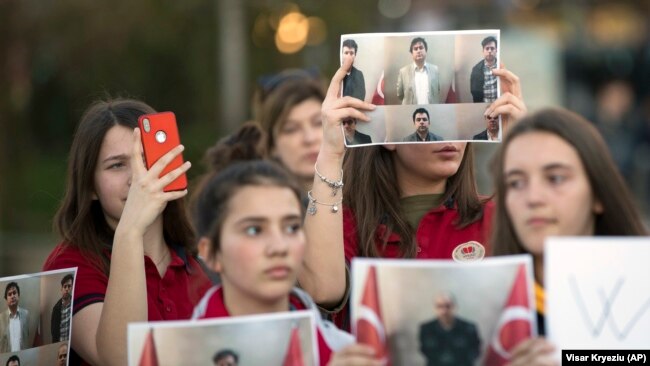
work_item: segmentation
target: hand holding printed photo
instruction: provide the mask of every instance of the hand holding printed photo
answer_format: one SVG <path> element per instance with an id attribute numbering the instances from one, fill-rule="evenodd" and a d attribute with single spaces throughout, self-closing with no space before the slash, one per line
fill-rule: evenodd
<path id="1" fill-rule="evenodd" d="M 343 81 L 342 96 L 349 96 L 381 106 L 369 114 L 371 122 L 367 123 L 351 120 L 343 125 L 344 129 L 346 146 L 391 143 L 403 143 L 449 141 L 477 141 L 500 142 L 502 133 L 501 124 L 498 116 L 490 116 L 485 113 L 489 106 L 501 96 L 500 78 L 491 71 L 499 68 L 499 30 L 476 30 L 472 31 L 456 31 L 360 34 L 346 34 L 341 36 L 341 63 L 350 58 L 353 63 Z"/>

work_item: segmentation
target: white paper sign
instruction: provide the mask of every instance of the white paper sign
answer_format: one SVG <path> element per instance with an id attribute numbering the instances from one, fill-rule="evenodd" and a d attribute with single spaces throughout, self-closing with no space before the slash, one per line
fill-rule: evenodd
<path id="1" fill-rule="evenodd" d="M 548 337 L 559 349 L 647 349 L 650 345 L 650 237 L 609 237 L 569 238 L 547 238 L 545 245 L 546 322 Z"/>

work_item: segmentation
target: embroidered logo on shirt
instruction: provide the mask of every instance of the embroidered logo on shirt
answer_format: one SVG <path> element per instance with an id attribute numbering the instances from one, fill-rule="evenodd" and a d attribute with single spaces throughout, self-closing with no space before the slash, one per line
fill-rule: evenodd
<path id="1" fill-rule="evenodd" d="M 452 258 L 457 262 L 465 262 L 478 261 L 484 258 L 485 254 L 485 250 L 484 246 L 480 243 L 476 241 L 470 241 L 459 245 L 455 247 L 452 253 Z"/>

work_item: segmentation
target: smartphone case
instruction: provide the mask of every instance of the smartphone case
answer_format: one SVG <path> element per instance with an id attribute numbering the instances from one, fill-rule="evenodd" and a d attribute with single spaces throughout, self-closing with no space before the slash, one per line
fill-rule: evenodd
<path id="1" fill-rule="evenodd" d="M 143 115 L 138 119 L 144 153 L 145 164 L 148 170 L 165 154 L 181 143 L 174 112 L 161 112 L 159 113 Z M 164 188 L 164 192 L 182 190 L 187 189 L 187 179 L 184 173 Z M 164 168 L 160 175 L 160 178 L 183 164 L 183 158 L 181 153 L 174 160 Z M 148 119 L 148 129 L 146 125 Z M 165 136 L 164 140 L 161 136 Z"/>

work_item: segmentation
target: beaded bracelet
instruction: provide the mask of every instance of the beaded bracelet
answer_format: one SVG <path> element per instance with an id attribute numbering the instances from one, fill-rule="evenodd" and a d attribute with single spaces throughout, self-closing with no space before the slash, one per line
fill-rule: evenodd
<path id="1" fill-rule="evenodd" d="M 313 216 L 317 213 L 317 209 L 316 204 L 322 205 L 325 206 L 330 206 L 331 208 L 331 212 L 335 214 L 339 211 L 339 206 L 342 202 L 342 197 L 338 202 L 332 203 L 327 203 L 321 202 L 315 199 L 312 195 L 312 191 L 308 191 L 307 194 L 309 201 L 309 206 L 306 212 Z"/>
<path id="2" fill-rule="evenodd" d="M 343 171 L 341 168 L 341 176 L 339 180 L 338 181 L 334 181 L 330 180 L 324 176 L 319 172 L 317 168 L 317 164 L 314 165 L 316 175 L 318 176 L 320 180 L 328 185 L 332 190 L 332 196 L 336 195 L 338 190 L 342 188 L 344 184 L 343 181 Z"/>

